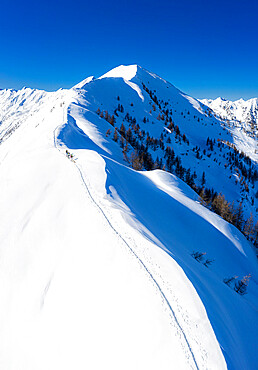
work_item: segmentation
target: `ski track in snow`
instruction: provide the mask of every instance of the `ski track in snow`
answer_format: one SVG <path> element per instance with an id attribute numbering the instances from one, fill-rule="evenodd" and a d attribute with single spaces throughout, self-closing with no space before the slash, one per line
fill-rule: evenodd
<path id="1" fill-rule="evenodd" d="M 136 259 L 141 266 L 150 278 L 160 294 L 162 298 L 167 305 L 171 314 L 172 318 L 174 318 L 175 322 L 177 325 L 182 335 L 185 340 L 187 347 L 190 353 L 195 366 L 197 370 L 199 370 L 199 368 L 194 355 L 193 351 L 184 331 L 178 320 L 174 311 L 171 305 L 161 287 L 150 271 L 147 267 L 142 260 L 124 238 L 116 229 L 112 224 L 107 216 L 101 207 L 97 202 L 92 195 L 80 168 L 78 164 L 74 160 L 73 164 L 74 163 L 79 173 L 82 180 L 84 186 L 91 200 L 103 216 L 110 227 L 113 231 L 123 242 L 127 247 L 131 253 Z M 57 144 L 56 133 L 59 127 L 66 123 L 67 124 L 66 120 L 64 118 L 64 122 L 56 127 L 54 131 L 54 145 L 57 150 L 62 154 L 62 153 Z M 65 118 L 65 111 L 64 116 Z"/>

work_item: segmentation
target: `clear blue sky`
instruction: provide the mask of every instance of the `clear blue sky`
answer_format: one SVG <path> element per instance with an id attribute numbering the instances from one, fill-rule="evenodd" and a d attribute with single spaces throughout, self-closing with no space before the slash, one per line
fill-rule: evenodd
<path id="1" fill-rule="evenodd" d="M 185 92 L 198 98 L 207 97 L 213 98 L 220 96 L 230 99 L 258 97 L 258 1 L 220 0 L 216 1 L 162 0 L 122 0 L 116 1 L 90 0 L 79 1 L 55 0 L 34 1 L 28 0 L 1 0 L 0 7 L 0 88 L 20 88 L 24 86 L 53 90 L 62 87 L 70 87 L 90 75 L 99 76 L 119 64 L 138 64 L 160 75 Z"/>

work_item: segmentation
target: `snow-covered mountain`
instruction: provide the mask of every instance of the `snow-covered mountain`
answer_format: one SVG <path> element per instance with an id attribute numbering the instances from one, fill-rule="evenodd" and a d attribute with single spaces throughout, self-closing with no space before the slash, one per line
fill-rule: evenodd
<path id="1" fill-rule="evenodd" d="M 197 100 L 183 93 L 166 81 L 138 66 L 121 66 L 110 71 L 92 83 L 84 85 L 87 92 L 87 97 L 92 96 L 87 104 L 93 112 L 101 110 L 103 116 L 114 114 L 115 120 L 114 126 L 119 130 L 122 122 L 126 130 L 130 127 L 133 134 L 141 144 L 146 144 L 156 166 L 160 168 L 164 165 L 185 180 L 186 176 L 191 177 L 188 183 L 196 182 L 196 186 L 202 186 L 223 193 L 228 201 L 237 203 L 242 202 L 246 219 L 252 213 L 255 217 L 258 207 L 257 190 L 254 185 L 258 177 L 257 167 L 258 157 L 256 137 L 250 137 L 246 132 L 235 125 L 228 126 L 228 122 L 216 117 L 211 110 Z M 177 162 L 166 163 L 172 155 L 179 158 Z M 168 145 L 173 150 L 172 154 L 165 151 Z M 111 90 L 118 94 L 113 94 L 113 100 L 109 98 Z M 111 138 L 114 133 L 114 129 L 109 126 Z M 123 112 L 119 112 L 119 105 L 121 111 L 121 104 Z M 143 137 L 139 138 L 140 130 Z M 103 89 L 101 95 L 98 91 Z M 117 101 L 117 96 L 122 99 Z"/>
<path id="2" fill-rule="evenodd" d="M 258 280 L 257 261 L 251 245 L 239 230 L 202 205 L 199 197 L 193 189 L 206 188 L 213 194 L 222 192 L 230 202 L 242 199 L 245 216 L 252 212 L 256 216 L 257 200 L 255 193 L 257 161 L 254 138 L 240 139 L 235 127 L 229 127 L 201 102 L 183 93 L 168 82 L 138 66 L 119 66 L 98 78 L 88 78 L 69 90 L 62 89 L 51 93 L 29 89 L 0 91 L 0 186 L 1 218 L 0 245 L 0 366 L 6 370 L 71 369 L 254 369 L 257 363 L 257 286 Z M 239 283 L 246 275 L 244 282 L 250 281 L 245 296 L 236 292 Z"/>
<path id="3" fill-rule="evenodd" d="M 226 120 L 228 125 L 234 126 L 243 131 L 248 135 L 256 139 L 257 141 L 258 123 L 258 98 L 254 98 L 247 100 L 240 99 L 235 101 L 230 101 L 219 97 L 219 98 L 213 100 L 211 99 L 205 99 L 199 100 L 203 103 L 212 109 L 216 114 L 218 116 Z M 255 151 L 258 152 L 258 150 Z"/>

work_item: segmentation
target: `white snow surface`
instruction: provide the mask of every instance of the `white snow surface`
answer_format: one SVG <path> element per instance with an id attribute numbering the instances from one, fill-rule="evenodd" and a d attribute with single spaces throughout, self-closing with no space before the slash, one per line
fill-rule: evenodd
<path id="1" fill-rule="evenodd" d="M 255 369 L 257 362 L 257 262 L 249 243 L 238 230 L 201 205 L 195 192 L 176 176 L 160 170 L 148 171 L 133 171 L 124 160 L 121 149 L 106 133 L 110 125 L 95 113 L 100 104 L 111 109 L 117 95 L 132 103 L 136 112 L 142 103 L 147 105 L 147 97 L 138 81 L 147 75 L 158 85 L 164 83 L 170 95 L 185 99 L 177 89 L 157 76 L 135 66 L 120 66 L 98 79 L 87 81 L 70 90 L 61 90 L 51 93 L 29 89 L 0 91 L 0 177 L 1 230 L 0 235 L 0 366 L 4 370 L 109 369 Z M 242 297 L 223 283 L 223 278 L 235 275 L 243 276 L 252 273 L 247 295 Z M 216 261 L 209 269 L 191 257 L 192 250 L 207 252 L 207 257 Z M 74 154 L 74 162 L 67 158 L 65 150 Z"/>

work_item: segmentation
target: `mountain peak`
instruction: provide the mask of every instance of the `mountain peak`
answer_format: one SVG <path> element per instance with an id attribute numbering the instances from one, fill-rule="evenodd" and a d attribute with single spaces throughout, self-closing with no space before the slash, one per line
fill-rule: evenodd
<path id="1" fill-rule="evenodd" d="M 211 101 L 221 102 L 225 102 L 228 100 L 222 97 L 219 97 L 213 100 L 214 99 L 207 99 Z"/>
<path id="2" fill-rule="evenodd" d="M 142 68 L 135 64 L 133 65 L 121 65 L 112 69 L 111 70 L 100 77 L 98 78 L 100 79 L 109 77 L 122 78 L 129 81 L 130 80 L 134 77 L 135 77 L 137 72 L 138 68 Z"/>

